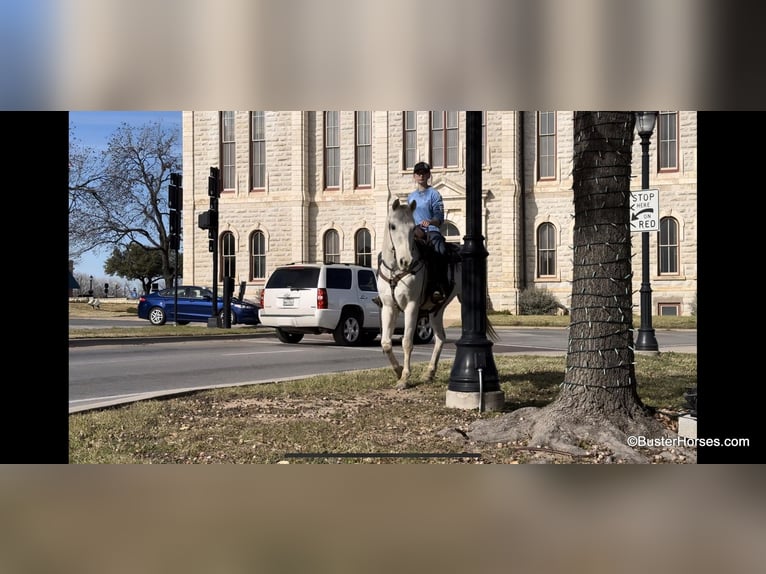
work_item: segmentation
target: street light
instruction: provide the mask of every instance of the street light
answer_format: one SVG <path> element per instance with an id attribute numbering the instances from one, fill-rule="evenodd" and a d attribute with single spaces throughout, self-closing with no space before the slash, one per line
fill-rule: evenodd
<path id="1" fill-rule="evenodd" d="M 94 276 L 90 275 L 89 295 L 91 298 L 93 295 L 93 277 Z"/>
<path id="2" fill-rule="evenodd" d="M 642 280 L 640 290 L 640 325 L 638 335 L 635 344 L 635 351 L 658 352 L 658 345 L 652 325 L 652 302 L 649 263 L 649 231 L 642 231 Z M 642 190 L 647 190 L 649 186 L 649 141 L 655 126 L 657 111 L 641 111 L 636 113 L 636 124 L 641 141 L 642 151 Z"/>

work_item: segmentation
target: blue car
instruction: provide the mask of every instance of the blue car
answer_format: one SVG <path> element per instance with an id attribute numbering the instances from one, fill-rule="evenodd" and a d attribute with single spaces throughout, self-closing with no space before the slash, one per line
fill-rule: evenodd
<path id="1" fill-rule="evenodd" d="M 179 286 L 177 290 L 178 314 L 177 319 L 174 314 L 176 287 L 172 287 L 146 295 L 142 295 L 139 299 L 137 311 L 138 318 L 148 320 L 152 325 L 159 326 L 169 321 L 184 325 L 190 322 L 207 322 L 212 315 L 212 306 L 213 294 L 210 289 L 196 286 Z M 252 302 L 231 297 L 231 319 L 230 324 L 255 325 L 259 324 L 258 306 Z M 223 297 L 218 297 L 217 307 L 220 318 L 223 322 Z"/>

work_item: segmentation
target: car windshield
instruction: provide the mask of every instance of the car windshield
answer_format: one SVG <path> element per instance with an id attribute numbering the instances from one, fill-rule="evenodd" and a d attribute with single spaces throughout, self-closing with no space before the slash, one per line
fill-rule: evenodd
<path id="1" fill-rule="evenodd" d="M 316 267 L 295 267 L 278 269 L 271 275 L 265 288 L 314 288 L 317 286 L 320 269 Z"/>

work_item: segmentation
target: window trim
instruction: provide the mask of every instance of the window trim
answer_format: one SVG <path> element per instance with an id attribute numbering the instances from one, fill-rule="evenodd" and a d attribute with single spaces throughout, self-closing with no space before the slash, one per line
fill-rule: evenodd
<path id="1" fill-rule="evenodd" d="M 266 266 L 267 260 L 266 234 L 261 230 L 257 229 L 250 234 L 249 243 L 249 258 L 250 262 L 249 269 L 249 277 L 250 281 L 261 281 L 266 279 L 267 275 L 267 270 Z M 262 244 L 262 253 L 257 253 L 255 247 L 256 247 L 255 242 L 256 237 L 259 237 Z M 256 276 L 256 269 L 259 265 L 259 260 L 263 275 L 261 276 Z"/>
<path id="2" fill-rule="evenodd" d="M 228 192 L 236 191 L 236 115 L 234 111 L 220 111 L 220 137 L 219 141 L 220 149 L 220 170 L 222 182 L 222 190 Z M 227 133 L 226 120 L 227 116 L 231 118 L 231 134 Z M 228 178 L 231 178 L 230 185 L 226 186 Z M 230 137 L 232 139 L 224 139 Z M 229 149 L 231 153 L 229 157 Z M 230 159 L 231 163 L 227 163 Z"/>
<path id="3" fill-rule="evenodd" d="M 250 191 L 262 192 L 266 190 L 266 144 L 265 121 L 265 111 L 250 111 Z M 262 163 L 258 164 L 260 167 L 259 171 L 262 171 L 262 185 L 256 185 L 256 179 L 255 174 L 256 168 L 256 146 L 262 147 Z M 260 115 L 261 121 L 263 125 L 262 130 L 262 139 L 255 139 L 254 128 L 255 130 L 256 114 Z"/>
<path id="4" fill-rule="evenodd" d="M 402 122 L 403 134 L 402 138 L 403 152 L 403 171 L 411 171 L 418 160 L 417 121 L 417 111 L 402 111 Z M 408 145 L 408 133 L 413 135 L 413 145 L 410 149 Z M 408 128 L 408 114 L 412 114 L 413 125 Z M 411 151 L 411 159 L 408 161 L 408 151 Z"/>
<path id="5" fill-rule="evenodd" d="M 537 152 L 536 156 L 537 164 L 537 181 L 557 181 L 556 167 L 558 139 L 557 126 L 557 115 L 555 111 L 537 111 L 537 123 L 536 134 Z M 550 115 L 552 119 L 552 132 L 543 134 L 542 131 L 542 115 Z M 551 158 L 552 164 L 551 171 L 553 175 L 543 175 L 542 170 L 543 163 L 542 158 Z M 550 154 L 546 155 L 542 155 L 542 144 L 543 138 L 549 138 L 552 142 L 552 150 Z"/>
<path id="6" fill-rule="evenodd" d="M 431 110 L 429 116 L 430 120 L 429 133 L 429 152 L 430 162 L 432 169 L 442 169 L 446 170 L 459 168 L 460 156 L 459 152 L 460 148 L 459 115 L 458 111 L 448 110 Z M 434 134 L 438 132 L 442 133 L 443 139 L 443 143 L 441 157 L 437 159 L 434 144 Z M 436 114 L 440 115 L 442 128 L 434 128 L 434 118 Z M 453 163 L 449 163 L 450 150 L 454 150 L 455 159 Z M 454 134 L 455 140 L 454 146 L 449 146 L 449 136 Z M 451 119 L 454 119 L 454 125 L 449 124 Z"/>
<path id="7" fill-rule="evenodd" d="M 543 222 L 538 225 L 535 233 L 536 245 L 536 277 L 540 279 L 545 279 L 556 278 L 558 273 L 557 254 L 556 227 L 552 222 Z M 546 254 L 546 258 L 550 258 L 552 263 L 553 268 L 552 272 L 544 274 L 542 268 L 542 255 Z M 542 247 L 541 232 L 546 229 L 546 242 L 550 241 L 552 247 Z M 545 270 L 550 272 L 550 269 Z"/>
<path id="8" fill-rule="evenodd" d="M 355 136 L 354 161 L 354 174 L 355 188 L 364 189 L 372 188 L 372 142 L 373 138 L 372 129 L 372 111 L 356 111 L 354 114 L 354 132 Z M 368 181 L 364 183 L 359 183 L 360 161 L 360 150 L 367 150 L 369 157 L 369 163 L 365 164 L 368 172 Z M 368 142 L 364 144 L 360 144 L 359 139 L 360 114 L 366 114 L 369 121 L 366 125 L 368 133 Z"/>
<path id="9" fill-rule="evenodd" d="M 660 111 L 658 116 L 657 137 L 657 165 L 659 173 L 674 173 L 680 170 L 679 164 L 680 154 L 680 137 L 678 112 L 672 111 Z M 667 137 L 663 139 L 663 119 L 673 116 L 674 120 L 675 132 L 672 137 Z M 663 167 L 663 157 L 667 157 L 665 150 L 670 148 L 670 142 L 674 142 L 673 146 L 675 158 L 675 166 Z"/>
<path id="10" fill-rule="evenodd" d="M 355 264 L 366 267 L 372 267 L 372 236 L 369 230 L 363 227 L 357 230 L 354 236 Z M 360 246 L 360 238 L 364 235 L 365 243 L 367 244 Z M 365 252 L 361 251 L 360 248 L 366 248 L 370 251 Z"/>
<path id="11" fill-rule="evenodd" d="M 219 239 L 219 262 L 220 266 L 219 271 L 219 282 L 226 276 L 225 271 L 228 263 L 230 260 L 233 267 L 231 277 L 236 277 L 236 239 L 233 232 L 228 230 L 221 233 Z M 232 253 L 226 253 L 226 242 L 230 238 Z"/>
<path id="12" fill-rule="evenodd" d="M 323 252 L 322 254 L 324 263 L 340 263 L 341 260 L 340 236 L 339 232 L 335 228 L 330 228 L 324 232 L 322 240 L 322 246 Z M 328 246 L 328 240 L 332 237 L 338 245 L 335 246 Z M 337 249 L 337 253 L 330 253 L 328 247 L 334 247 Z"/>
<path id="13" fill-rule="evenodd" d="M 340 112 L 336 111 L 324 111 L 324 118 L 323 141 L 323 153 L 324 163 L 323 167 L 324 181 L 324 190 L 339 190 L 341 182 L 341 164 L 340 135 Z M 329 156 L 329 150 L 335 150 L 334 153 L 337 153 L 337 165 L 333 166 L 337 171 L 337 183 L 331 186 L 328 182 L 330 165 L 328 160 Z M 335 137 L 337 144 L 332 146 L 328 145 L 329 126 L 328 117 L 332 113 L 337 121 L 334 127 Z"/>
<path id="14" fill-rule="evenodd" d="M 657 274 L 664 277 L 673 276 L 680 276 L 680 255 L 679 222 L 673 217 L 662 217 L 660 220 L 660 228 L 657 237 Z M 671 243 L 671 238 L 663 238 L 663 234 L 667 235 L 663 225 L 672 222 L 675 242 Z M 675 271 L 663 270 L 664 261 L 671 262 L 670 252 L 674 252 L 673 262 L 675 267 Z"/>

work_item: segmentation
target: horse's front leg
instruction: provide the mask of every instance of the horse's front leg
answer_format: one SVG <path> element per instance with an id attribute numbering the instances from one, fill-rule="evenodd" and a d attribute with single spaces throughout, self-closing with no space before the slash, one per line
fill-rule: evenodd
<path id="1" fill-rule="evenodd" d="M 437 370 L 441 351 L 446 340 L 446 335 L 443 324 L 443 317 L 444 307 L 435 315 L 430 316 L 430 325 L 434 332 L 434 346 L 429 364 L 422 377 L 423 383 L 429 383 L 434 380 Z"/>
<path id="2" fill-rule="evenodd" d="M 402 368 L 397 360 L 393 351 L 392 338 L 394 328 L 396 321 L 397 312 L 392 308 L 384 305 L 381 311 L 381 348 L 391 364 L 397 378 L 400 378 L 402 374 Z"/>
<path id="3" fill-rule="evenodd" d="M 411 369 L 411 358 L 414 345 L 414 331 L 416 326 L 418 310 L 417 302 L 410 302 L 404 310 L 405 318 L 404 322 L 405 326 L 402 338 L 403 362 L 403 369 L 399 380 L 395 388 L 402 390 L 412 386 L 410 379 Z"/>

